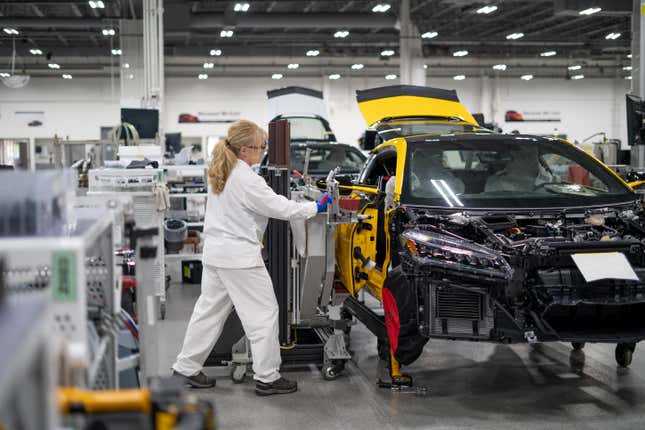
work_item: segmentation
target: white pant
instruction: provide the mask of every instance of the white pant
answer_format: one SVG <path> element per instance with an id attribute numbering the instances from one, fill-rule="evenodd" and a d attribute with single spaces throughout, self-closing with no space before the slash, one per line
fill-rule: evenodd
<path id="1" fill-rule="evenodd" d="M 226 320 L 234 306 L 241 321 L 246 335 L 250 342 L 253 360 L 254 379 L 267 383 L 280 379 L 279 369 L 281 362 L 279 339 L 278 306 L 270 277 L 264 266 L 240 269 L 219 268 L 204 263 L 200 297 L 197 301 L 188 326 L 182 349 L 172 369 L 188 377 L 201 371 L 204 363 L 220 336 Z"/>

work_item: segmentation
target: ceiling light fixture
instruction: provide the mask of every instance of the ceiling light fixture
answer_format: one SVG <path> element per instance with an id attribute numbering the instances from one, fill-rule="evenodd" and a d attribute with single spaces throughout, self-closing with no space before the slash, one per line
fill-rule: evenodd
<path id="1" fill-rule="evenodd" d="M 453 54 L 454 57 L 460 57 L 467 56 L 469 52 L 466 50 L 458 50 L 460 51 L 455 51 Z"/>
<path id="2" fill-rule="evenodd" d="M 283 74 L 278 73 L 274 73 L 273 75 L 272 73 L 272 79 L 277 80 L 279 80 L 283 78 Z"/>
<path id="3" fill-rule="evenodd" d="M 73 78 L 71 74 L 63 74 L 62 77 L 63 79 L 67 79 L 68 80 Z"/>
<path id="4" fill-rule="evenodd" d="M 624 80 L 625 79 L 628 80 L 632 80 L 632 76 L 625 76 Z"/>
<path id="5" fill-rule="evenodd" d="M 130 68 L 130 64 L 128 63 L 124 63 L 123 66 L 123 68 L 128 69 Z"/>
<path id="6" fill-rule="evenodd" d="M 30 53 L 33 55 L 42 55 L 42 51 L 39 49 L 30 49 Z"/>
<path id="7" fill-rule="evenodd" d="M 438 36 L 438 32 L 434 31 L 430 31 L 422 34 L 421 37 L 425 39 L 431 39 L 437 36 Z"/>
<path id="8" fill-rule="evenodd" d="M 115 56 L 119 56 L 122 55 L 122 50 L 120 49 L 112 49 L 111 52 L 111 54 Z"/>
<path id="9" fill-rule="evenodd" d="M 630 71 L 632 70 L 632 66 L 625 66 L 621 69 L 625 71 Z"/>
<path id="10" fill-rule="evenodd" d="M 226 38 L 230 38 L 233 36 L 234 32 L 233 30 L 221 30 L 220 35 L 220 37 Z"/>
<path id="11" fill-rule="evenodd" d="M 3 78 L 7 78 L 11 76 L 9 73 L 3 73 L 5 72 L 1 73 L 0 72 L 0 77 Z"/>
<path id="12" fill-rule="evenodd" d="M 395 74 L 389 74 L 385 76 L 385 79 L 388 80 L 393 80 L 397 79 L 397 75 Z"/>
<path id="13" fill-rule="evenodd" d="M 111 29 L 104 29 L 102 30 L 102 34 L 105 36 L 114 36 L 115 34 L 115 30 L 110 28 Z"/>
<path id="14" fill-rule="evenodd" d="M 614 32 L 607 34 L 605 37 L 605 39 L 610 40 L 615 40 L 621 37 L 621 33 L 615 32 Z"/>
<path id="15" fill-rule="evenodd" d="M 345 38 L 349 35 L 349 31 L 343 30 L 342 31 L 338 31 L 334 33 L 334 37 L 337 38 Z"/>
<path id="16" fill-rule="evenodd" d="M 485 6 L 478 9 L 476 11 L 477 14 L 489 14 L 497 10 L 498 8 L 498 6 L 492 5 L 487 5 L 489 6 Z"/>
<path id="17" fill-rule="evenodd" d="M 12 35 L 18 35 L 19 33 L 17 29 L 7 27 L 2 30 L 7 34 Z"/>
<path id="18" fill-rule="evenodd" d="M 218 49 L 211 49 L 210 51 L 210 55 L 213 56 L 221 56 L 222 54 L 222 50 Z"/>
<path id="19" fill-rule="evenodd" d="M 87 2 L 92 9 L 98 9 L 96 8 L 102 9 L 106 8 L 104 2 L 100 0 L 94 1 L 91 0 Z"/>
<path id="20" fill-rule="evenodd" d="M 572 65 L 574 66 L 570 66 L 569 65 L 568 70 L 573 71 L 579 70 L 583 67 L 579 65 Z"/>
<path id="21" fill-rule="evenodd" d="M 465 80 L 466 78 L 466 76 L 464 75 L 455 75 L 457 76 L 453 76 L 453 79 L 458 81 Z"/>
<path id="22" fill-rule="evenodd" d="M 297 63 L 291 63 L 289 64 L 288 64 L 287 68 L 290 69 L 297 69 L 301 66 Z"/>
<path id="23" fill-rule="evenodd" d="M 582 74 L 577 74 L 579 75 L 575 75 L 571 76 L 572 81 L 573 80 L 577 80 L 584 79 L 584 75 Z"/>
<path id="24" fill-rule="evenodd" d="M 392 56 L 396 53 L 395 52 L 394 50 L 384 50 L 379 54 L 382 56 L 387 57 Z"/>
<path id="25" fill-rule="evenodd" d="M 524 37 L 524 33 L 518 32 L 516 33 L 512 33 L 506 36 L 506 39 L 511 40 L 516 40 L 521 38 Z"/>
<path id="26" fill-rule="evenodd" d="M 359 63 L 357 64 L 355 64 L 351 65 L 351 69 L 354 70 L 360 70 L 364 68 L 364 65 Z"/>
<path id="27" fill-rule="evenodd" d="M 375 5 L 372 9 L 372 12 L 377 13 L 384 13 L 388 11 L 391 7 L 391 5 L 389 4 L 383 3 Z"/>
<path id="28" fill-rule="evenodd" d="M 49 63 L 48 66 L 51 69 L 60 69 L 60 65 L 55 63 Z"/>
<path id="29" fill-rule="evenodd" d="M 534 77 L 533 75 L 529 74 L 527 75 L 523 75 L 521 76 L 521 80 L 529 81 L 533 79 Z"/>
<path id="30" fill-rule="evenodd" d="M 250 6 L 249 3 L 236 3 L 234 7 L 234 11 L 237 12 L 246 12 L 248 11 Z"/>
<path id="31" fill-rule="evenodd" d="M 592 8 L 585 9 L 579 12 L 579 15 L 591 15 L 599 12 L 603 9 L 599 7 L 590 7 Z"/>
<path id="32" fill-rule="evenodd" d="M 627 57 L 629 59 L 633 58 L 632 57 L 632 54 L 627 54 L 626 58 Z"/>
<path id="33" fill-rule="evenodd" d="M 426 64 L 424 64 L 423 67 L 424 69 L 428 69 L 428 65 Z"/>
<path id="34" fill-rule="evenodd" d="M 327 77 L 331 80 L 337 80 L 341 78 L 341 75 L 339 74 L 332 74 Z"/>
<path id="35" fill-rule="evenodd" d="M 540 56 L 545 57 L 549 57 L 557 55 L 557 52 L 555 51 L 547 51 L 540 53 Z"/>
<path id="36" fill-rule="evenodd" d="M 214 67 L 214 63 L 210 62 L 206 62 L 203 64 L 203 68 L 206 69 L 213 69 Z"/>
<path id="37" fill-rule="evenodd" d="M 199 80 L 203 80 L 208 79 L 208 75 L 206 74 L 199 74 L 198 77 Z"/>
<path id="38" fill-rule="evenodd" d="M 507 65 L 505 64 L 496 64 L 491 67 L 495 70 L 504 71 L 507 69 Z"/>
<path id="39" fill-rule="evenodd" d="M 310 50 L 306 52 L 306 56 L 314 57 L 319 55 L 320 54 L 319 50 Z"/>

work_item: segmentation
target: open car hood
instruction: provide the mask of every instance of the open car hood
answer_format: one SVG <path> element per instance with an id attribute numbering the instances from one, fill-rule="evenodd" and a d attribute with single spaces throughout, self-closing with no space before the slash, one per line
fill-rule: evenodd
<path id="1" fill-rule="evenodd" d="M 431 116 L 451 118 L 459 118 L 478 127 L 477 122 L 466 108 L 460 102 L 455 91 L 428 87 L 408 85 L 396 85 L 357 91 L 357 99 L 360 110 L 368 126 L 372 125 L 385 118 L 424 116 Z"/>
<path id="2" fill-rule="evenodd" d="M 267 92 L 270 118 L 274 118 L 280 115 L 286 116 L 293 115 L 307 115 L 318 116 L 327 119 L 326 108 L 323 98 L 322 92 L 304 87 L 291 86 L 273 90 Z"/>

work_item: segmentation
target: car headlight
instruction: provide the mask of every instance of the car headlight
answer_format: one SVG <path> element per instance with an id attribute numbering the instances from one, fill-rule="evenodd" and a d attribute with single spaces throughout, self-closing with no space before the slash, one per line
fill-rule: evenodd
<path id="1" fill-rule="evenodd" d="M 512 269 L 502 255 L 488 248 L 472 242 L 439 233 L 429 232 L 414 229 L 406 231 L 401 235 L 401 241 L 413 257 L 418 258 L 420 262 L 441 268 L 467 272 L 476 272 L 491 276 L 509 279 L 512 274 Z"/>

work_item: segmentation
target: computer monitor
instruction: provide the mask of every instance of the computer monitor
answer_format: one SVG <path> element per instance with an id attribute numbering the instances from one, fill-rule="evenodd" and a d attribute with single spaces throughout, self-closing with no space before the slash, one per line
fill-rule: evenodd
<path id="1" fill-rule="evenodd" d="M 138 132 L 141 139 L 151 139 L 155 138 L 159 128 L 159 111 L 155 109 L 139 109 L 121 108 L 121 122 L 126 122 L 132 124 Z"/>
<path id="2" fill-rule="evenodd" d="M 166 147 L 166 151 L 176 154 L 180 152 L 182 148 L 181 139 L 181 133 L 166 133 L 165 136 Z"/>
<path id="3" fill-rule="evenodd" d="M 626 97 L 627 125 L 627 129 L 628 145 L 645 144 L 645 130 L 643 130 L 643 122 L 645 111 L 642 100 L 635 95 L 627 94 Z"/>

